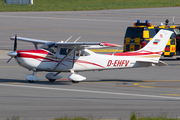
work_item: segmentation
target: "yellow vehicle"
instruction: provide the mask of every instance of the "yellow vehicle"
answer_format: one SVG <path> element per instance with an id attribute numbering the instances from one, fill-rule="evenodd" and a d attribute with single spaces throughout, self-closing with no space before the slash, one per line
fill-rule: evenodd
<path id="1" fill-rule="evenodd" d="M 137 23 L 134 23 L 134 26 L 128 27 L 125 34 L 124 43 L 124 52 L 129 51 L 133 51 L 138 50 L 145 46 L 154 36 L 160 29 L 166 29 L 174 32 L 170 38 L 169 41 L 166 46 L 165 50 L 164 50 L 162 55 L 165 57 L 171 57 L 175 55 L 180 53 L 180 25 L 171 24 L 173 25 L 168 24 L 168 18 L 165 22 L 165 25 L 153 25 L 146 20 L 145 23 L 140 23 L 139 19 L 138 21 L 137 19 Z"/>

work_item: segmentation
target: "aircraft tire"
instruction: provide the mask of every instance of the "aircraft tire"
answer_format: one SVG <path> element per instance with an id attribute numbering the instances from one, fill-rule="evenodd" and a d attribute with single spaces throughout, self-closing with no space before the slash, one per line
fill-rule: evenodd
<path id="1" fill-rule="evenodd" d="M 47 79 L 51 82 L 55 82 L 57 80 L 55 79 Z"/>
<path id="2" fill-rule="evenodd" d="M 79 81 L 73 81 L 72 79 L 72 83 L 79 83 Z"/>
<path id="3" fill-rule="evenodd" d="M 34 81 L 32 80 L 27 81 L 30 83 L 34 83 Z"/>

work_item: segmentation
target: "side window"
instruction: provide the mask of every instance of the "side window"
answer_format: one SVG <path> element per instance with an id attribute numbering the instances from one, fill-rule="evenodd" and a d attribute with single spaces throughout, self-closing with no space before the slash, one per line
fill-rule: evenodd
<path id="1" fill-rule="evenodd" d="M 83 50 L 77 50 L 76 52 L 76 56 L 89 56 L 89 53 Z"/>
<path id="2" fill-rule="evenodd" d="M 59 54 L 62 55 L 67 55 L 72 49 L 65 48 L 61 48 Z"/>

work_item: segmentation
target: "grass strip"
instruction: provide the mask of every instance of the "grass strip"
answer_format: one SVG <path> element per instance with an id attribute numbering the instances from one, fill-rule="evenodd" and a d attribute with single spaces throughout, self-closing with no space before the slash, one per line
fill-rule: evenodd
<path id="1" fill-rule="evenodd" d="M 120 9 L 139 8 L 145 8 L 164 7 L 179 7 L 180 5 L 180 0 L 35 0 L 33 1 L 33 5 L 16 5 L 18 4 L 10 5 L 12 4 L 5 5 L 5 1 L 4 0 L 0 0 L 0 12 L 15 11 L 76 11 L 93 10 L 97 10 L 116 9 Z"/>
<path id="2" fill-rule="evenodd" d="M 131 115 L 130 120 L 180 120 L 180 119 L 176 118 L 168 118 L 167 119 L 166 114 L 163 114 L 159 116 L 153 116 L 153 115 L 146 117 L 140 114 L 134 113 L 134 111 Z"/>
<path id="3" fill-rule="evenodd" d="M 163 114 L 159 116 L 156 116 L 152 115 L 148 117 L 145 117 L 139 113 L 135 113 L 133 111 L 130 117 L 130 120 L 180 120 L 180 119 L 176 118 L 168 118 L 167 119 L 166 114 Z M 94 119 L 94 118 L 93 116 L 85 117 L 80 117 L 82 116 L 76 117 L 70 117 L 66 115 L 67 116 L 51 119 L 49 120 L 111 120 L 109 119 Z M 6 120 L 30 120 L 28 119 L 20 119 L 20 117 L 18 116 L 13 116 L 13 117 L 5 119 Z M 123 118 L 119 118 L 120 120 Z"/>

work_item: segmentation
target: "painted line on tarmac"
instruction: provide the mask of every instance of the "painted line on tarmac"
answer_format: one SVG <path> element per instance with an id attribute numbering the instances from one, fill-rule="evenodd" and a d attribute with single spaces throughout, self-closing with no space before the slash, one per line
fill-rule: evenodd
<path id="1" fill-rule="evenodd" d="M 138 87 L 149 88 L 154 88 L 156 87 L 146 86 L 140 86 Z"/>
<path id="2" fill-rule="evenodd" d="M 19 66 L 0 66 L 0 68 L 5 68 L 16 67 L 21 67 Z"/>
<path id="3" fill-rule="evenodd" d="M 88 31 L 80 31 L 66 30 L 60 30 L 46 29 L 41 29 L 27 28 L 16 28 L 4 27 L 0 27 L 1 29 L 5 29 L 18 30 L 30 30 L 43 31 L 53 31 L 66 32 L 73 32 L 78 33 L 76 32 L 83 33 L 91 33 L 104 34 L 125 34 L 123 33 L 117 33 L 113 32 L 115 33 L 111 32 L 102 32 Z"/>
<path id="4" fill-rule="evenodd" d="M 19 19 L 19 18 L 32 19 L 50 19 L 50 20 L 54 19 L 55 21 L 55 19 L 64 20 L 71 20 L 84 21 L 88 21 L 103 22 L 127 22 L 125 23 L 130 22 L 131 23 L 135 21 L 123 20 L 113 20 L 99 19 L 87 19 L 73 18 L 62 18 L 48 17 L 41 17 L 27 16 L 14 16 L 4 15 L 0 15 L 0 17 L 14 18 Z"/>
<path id="5" fill-rule="evenodd" d="M 23 84 L 25 83 L 15 82 L 8 82 L 6 83 L 13 84 Z"/>
<path id="6" fill-rule="evenodd" d="M 144 82 L 180 82 L 180 80 L 141 80 Z"/>
<path id="7" fill-rule="evenodd" d="M 161 95 L 174 96 L 180 96 L 180 94 L 161 94 Z"/>
<path id="8" fill-rule="evenodd" d="M 134 85 L 137 85 L 142 84 L 140 85 L 145 84 L 157 84 L 155 83 L 134 83 Z"/>
<path id="9" fill-rule="evenodd" d="M 110 49 L 90 49 L 91 51 L 96 52 L 123 52 L 123 50 Z"/>
<path id="10" fill-rule="evenodd" d="M 116 87 L 136 87 L 149 88 L 156 88 L 153 86 L 154 87 L 150 86 L 136 86 L 138 85 L 130 86 L 121 86 L 117 85 Z"/>
<path id="11" fill-rule="evenodd" d="M 15 87 L 28 88 L 39 89 L 52 90 L 65 91 L 76 92 L 91 93 L 102 94 L 117 95 L 132 96 L 139 97 L 143 97 L 156 98 L 165 99 L 169 99 L 180 100 L 180 97 L 175 97 L 165 96 L 149 95 L 139 94 L 123 93 L 110 92 L 100 91 L 92 91 L 88 90 L 72 89 L 56 88 L 47 87 L 33 86 L 18 85 L 10 84 L 0 84 L 0 86 L 4 86 Z"/>

